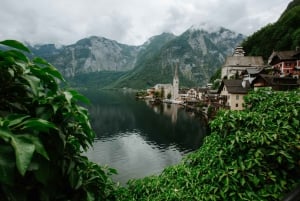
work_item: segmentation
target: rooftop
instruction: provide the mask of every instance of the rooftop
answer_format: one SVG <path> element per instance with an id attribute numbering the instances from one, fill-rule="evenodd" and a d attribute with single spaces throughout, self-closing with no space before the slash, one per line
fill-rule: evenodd
<path id="1" fill-rule="evenodd" d="M 299 60 L 300 56 L 300 51 L 298 50 L 289 50 L 287 51 L 273 51 L 273 52 L 269 58 L 268 61 L 268 63 L 272 65 L 272 64 L 276 63 L 276 59 L 283 60 L 294 60 L 298 58 Z"/>
<path id="2" fill-rule="evenodd" d="M 222 90 L 223 87 L 226 86 L 226 88 L 229 93 L 236 94 L 247 94 L 250 87 L 250 85 L 249 81 L 237 80 L 223 80 L 221 85 L 219 89 L 219 91 Z"/>
<path id="3" fill-rule="evenodd" d="M 225 67 L 239 66 L 243 66 L 247 67 L 251 66 L 255 67 L 260 66 L 264 66 L 264 62 L 262 57 L 260 56 L 228 56 L 226 59 L 224 66 Z"/>

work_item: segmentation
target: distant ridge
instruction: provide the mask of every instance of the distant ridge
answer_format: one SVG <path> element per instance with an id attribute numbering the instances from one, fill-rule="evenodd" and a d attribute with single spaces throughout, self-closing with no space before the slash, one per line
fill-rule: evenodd
<path id="1" fill-rule="evenodd" d="M 150 87 L 157 83 L 171 83 L 174 69 L 174 61 L 178 61 L 180 83 L 184 86 L 196 86 L 203 85 L 208 81 L 210 77 L 222 64 L 228 54 L 232 54 L 233 50 L 245 37 L 241 34 L 239 34 L 222 27 L 215 27 L 210 24 L 201 24 L 196 26 L 192 26 L 182 34 L 177 36 L 171 33 L 165 33 L 149 38 L 143 45 L 137 46 L 133 46 L 119 43 L 116 41 L 101 37 L 93 36 L 86 38 L 80 40 L 74 44 L 58 47 L 52 44 L 40 45 L 32 46 L 31 48 L 34 54 L 43 57 L 58 68 L 66 78 L 70 81 L 72 85 L 78 86 L 102 88 L 145 88 Z"/>

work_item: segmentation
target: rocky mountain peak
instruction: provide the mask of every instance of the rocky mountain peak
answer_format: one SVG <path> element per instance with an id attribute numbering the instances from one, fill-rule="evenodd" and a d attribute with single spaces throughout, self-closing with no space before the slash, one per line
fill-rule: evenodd
<path id="1" fill-rule="evenodd" d="M 179 75 L 185 85 L 200 85 L 205 83 L 218 67 L 220 67 L 226 56 L 232 54 L 233 50 L 242 40 L 243 36 L 221 27 L 212 26 L 211 24 L 202 24 L 192 27 L 178 37 L 171 33 L 164 33 L 150 38 L 142 46 L 132 46 L 120 43 L 103 37 L 93 36 L 80 40 L 74 44 L 65 46 L 58 48 L 52 45 L 45 45 L 35 49 L 33 48 L 35 54 L 42 56 L 59 69 L 65 77 L 70 77 L 75 81 L 77 76 L 89 75 L 104 72 L 115 72 L 123 78 L 120 80 L 111 80 L 111 82 L 115 82 L 114 87 L 122 87 L 141 88 L 159 83 L 169 82 L 172 78 L 174 69 L 174 61 L 177 61 L 179 68 Z M 114 79 L 118 79 L 114 75 Z"/>

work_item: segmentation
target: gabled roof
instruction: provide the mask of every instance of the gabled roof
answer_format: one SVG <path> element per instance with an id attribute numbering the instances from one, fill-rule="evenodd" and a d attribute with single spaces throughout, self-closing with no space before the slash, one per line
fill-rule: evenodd
<path id="1" fill-rule="evenodd" d="M 228 92 L 232 94 L 247 94 L 249 89 L 250 89 L 250 85 L 249 81 L 237 80 L 223 80 L 219 89 L 219 93 L 223 88 L 225 86 Z"/>
<path id="2" fill-rule="evenodd" d="M 296 60 L 298 58 L 299 60 L 300 52 L 300 51 L 294 50 L 291 50 L 287 51 L 273 51 L 273 52 L 270 56 L 268 60 L 268 63 L 272 65 L 273 64 L 277 62 L 276 60 L 282 61 L 285 60 L 285 61 L 288 60 Z"/>
<path id="3" fill-rule="evenodd" d="M 262 66 L 264 65 L 263 58 L 260 56 L 228 56 L 226 59 L 224 66 L 224 67 L 229 66 L 243 66 L 247 67 L 252 66 Z"/>

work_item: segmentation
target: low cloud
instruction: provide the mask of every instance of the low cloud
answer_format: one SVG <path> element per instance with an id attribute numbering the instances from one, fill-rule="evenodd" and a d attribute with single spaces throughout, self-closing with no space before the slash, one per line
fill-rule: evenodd
<path id="1" fill-rule="evenodd" d="M 171 32 L 178 35 L 191 26 L 207 22 L 228 28 L 239 33 L 249 35 L 264 26 L 277 20 L 288 4 L 287 0 L 268 0 L 264 1 L 256 0 L 246 0 L 242 1 L 230 0 L 209 0 L 205 1 L 193 0 L 154 0 L 150 1 L 142 0 L 126 0 L 122 1 L 116 0 L 28 0 L 24 1 L 12 0 L 2 0 L 0 10 L 0 21 L 1 27 L 0 40 L 11 38 L 32 43 L 45 43 L 68 44 L 74 43 L 78 40 L 92 35 L 101 36 L 115 40 L 122 43 L 136 45 L 141 44 L 146 41 L 149 37 L 165 32 Z"/>

